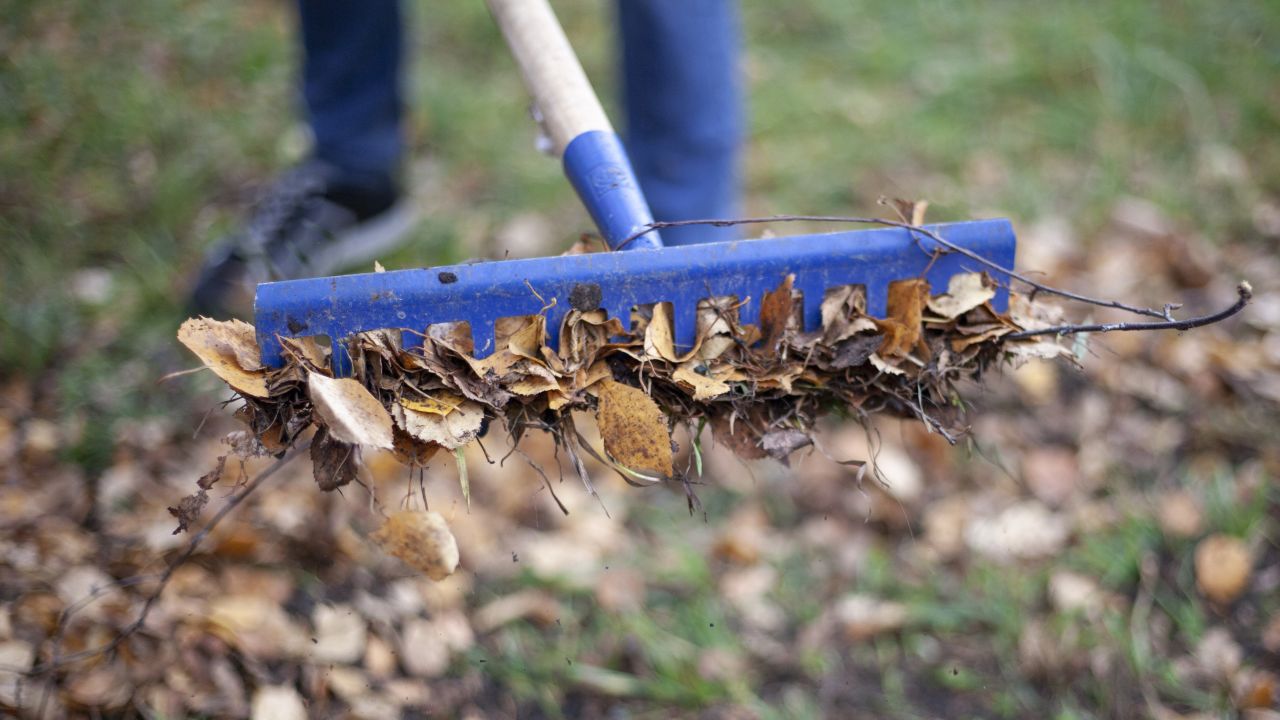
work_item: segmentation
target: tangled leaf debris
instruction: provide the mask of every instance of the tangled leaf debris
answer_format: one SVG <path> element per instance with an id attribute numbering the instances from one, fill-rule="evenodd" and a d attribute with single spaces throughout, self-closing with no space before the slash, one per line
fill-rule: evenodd
<path id="1" fill-rule="evenodd" d="M 738 309 L 755 298 L 712 297 L 699 303 L 695 345 L 681 348 L 673 340 L 671 307 L 662 303 L 634 308 L 628 327 L 602 310 L 571 310 L 563 321 L 560 348 L 548 346 L 544 315 L 506 318 L 497 323 L 495 353 L 475 359 L 469 329 L 463 324 L 432 324 L 407 347 L 400 331 L 373 331 L 348 339 L 352 377 L 332 377 L 328 348 L 310 339 L 283 338 L 287 361 L 281 369 L 261 365 L 252 325 L 240 321 L 186 320 L 178 339 L 244 400 L 236 415 L 248 428 L 227 441 L 241 455 L 280 454 L 315 426 L 310 452 L 316 481 L 323 491 L 339 488 L 356 479 L 361 447 L 386 448 L 411 469 L 422 467 L 441 450 L 456 452 L 485 433 L 491 421 L 502 420 L 515 445 L 529 429 L 551 432 L 591 492 L 581 453 L 602 460 L 630 483 L 641 486 L 684 477 L 674 463 L 673 426 L 710 427 L 713 436 L 742 457 L 786 459 L 793 451 L 812 445 L 817 418 L 832 412 L 863 419 L 878 413 L 915 417 L 952 440 L 964 425 L 956 381 L 979 378 L 993 363 L 1072 355 L 1056 338 L 1007 339 L 1011 334 L 1059 324 L 1062 315 L 1055 306 L 1014 296 L 1008 314 L 993 310 L 994 282 L 983 273 L 955 275 L 944 292 L 934 293 L 924 279 L 904 280 L 890 286 L 887 318 L 868 317 L 861 287 L 849 286 L 829 289 L 821 306 L 821 328 L 804 332 L 792 276 L 761 298 L 759 325 L 739 323 Z M 574 425 L 574 410 L 594 413 L 604 446 L 595 449 Z M 173 510 L 184 528 L 204 504 L 194 495 Z"/>

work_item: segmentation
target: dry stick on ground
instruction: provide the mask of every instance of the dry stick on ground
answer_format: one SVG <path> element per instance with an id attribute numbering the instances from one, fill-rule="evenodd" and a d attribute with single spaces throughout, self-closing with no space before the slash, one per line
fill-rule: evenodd
<path id="1" fill-rule="evenodd" d="M 1052 328 L 1011 334 L 1005 339 L 1016 339 L 1045 334 L 1062 335 L 1083 332 L 1100 332 L 1136 330 L 1188 329 L 1221 321 L 1239 312 L 1252 298 L 1251 288 L 1247 282 L 1240 283 L 1237 288 L 1240 299 L 1230 307 L 1218 313 L 1182 321 L 1172 317 L 1172 311 L 1179 308 L 1180 304 L 1168 303 L 1160 310 L 1129 305 L 1116 301 L 1090 297 L 1037 282 L 1022 274 L 993 262 L 968 249 L 950 242 L 927 228 L 909 223 L 882 218 L 850 216 L 801 215 L 778 215 L 774 216 L 731 219 L 700 219 L 653 222 L 624 239 L 618 246 L 619 251 L 635 239 L 655 230 L 672 227 L 699 225 L 725 227 L 743 224 L 758 224 L 798 221 L 867 224 L 901 228 L 924 235 L 951 251 L 957 252 L 994 270 L 1026 284 L 1036 292 L 1042 292 L 1093 305 L 1116 309 L 1144 316 L 1160 318 L 1162 323 L 1116 323 L 1089 325 L 1065 325 Z"/>
<path id="2" fill-rule="evenodd" d="M 101 646 L 65 656 L 58 656 L 55 648 L 55 660 L 31 668 L 24 674 L 32 676 L 54 671 L 64 665 L 114 651 L 143 626 L 150 612 L 178 568 L 186 563 L 215 528 L 245 499 L 281 468 L 298 455 L 306 451 L 312 443 L 308 441 L 294 446 L 245 485 L 241 491 L 231 496 L 205 527 L 190 540 L 183 552 L 168 564 L 155 590 L 147 597 L 137 618 L 122 630 L 109 642 Z M 59 623 L 64 623 L 70 619 L 65 613 Z M 116 585 L 123 586 L 129 581 L 122 581 Z"/>

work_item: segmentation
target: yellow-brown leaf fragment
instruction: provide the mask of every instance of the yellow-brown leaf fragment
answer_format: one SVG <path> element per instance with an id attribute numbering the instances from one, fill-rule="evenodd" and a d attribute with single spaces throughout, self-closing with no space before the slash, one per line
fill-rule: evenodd
<path id="1" fill-rule="evenodd" d="M 345 443 L 369 445 L 385 449 L 392 449 L 393 443 L 391 417 L 381 403 L 361 383 L 349 378 L 334 379 L 312 371 L 308 376 L 308 392 L 316 412 L 327 427 L 334 439 Z"/>
<path id="2" fill-rule="evenodd" d="M 235 390 L 245 395 L 261 398 L 269 397 L 265 371 L 258 358 L 259 350 L 255 340 L 253 326 L 238 320 L 220 321 L 204 318 L 193 318 L 187 320 L 181 325 L 177 335 L 180 342 L 196 355 L 211 371 Z"/>
<path id="3" fill-rule="evenodd" d="M 960 273 L 950 278 L 947 293 L 929 298 L 927 305 L 929 310 L 944 319 L 951 320 L 988 301 L 994 297 L 996 290 L 993 282 L 983 273 Z"/>
<path id="4" fill-rule="evenodd" d="M 730 391 L 730 386 L 718 378 L 704 365 L 700 365 L 697 361 L 693 360 L 680 365 L 672 375 L 673 379 L 694 388 L 694 399 L 700 401 L 718 397 Z"/>
<path id="5" fill-rule="evenodd" d="M 921 278 L 894 282 L 889 285 L 887 310 L 890 319 L 901 326 L 896 335 L 886 332 L 886 341 L 879 351 L 884 356 L 905 354 L 915 347 L 921 335 L 923 311 L 929 298 L 929 283 Z"/>
<path id="6" fill-rule="evenodd" d="M 788 275 L 778 287 L 765 294 L 761 302 L 760 325 L 763 338 L 763 346 L 766 351 L 773 351 L 776 347 L 777 343 L 783 336 L 794 307 L 792 291 L 794 275 Z"/>
<path id="7" fill-rule="evenodd" d="M 370 536 L 383 551 L 397 558 L 436 581 L 443 580 L 455 571 L 459 562 L 459 553 L 456 541 L 443 517 L 438 513 L 431 511 L 402 510 L 391 514 L 383 525 Z"/>
<path id="8" fill-rule="evenodd" d="M 653 400 L 641 390 L 607 378 L 597 385 L 599 400 L 597 420 L 606 451 L 613 459 L 630 470 L 667 477 L 672 476 L 672 454 L 670 437 L 665 416 Z"/>

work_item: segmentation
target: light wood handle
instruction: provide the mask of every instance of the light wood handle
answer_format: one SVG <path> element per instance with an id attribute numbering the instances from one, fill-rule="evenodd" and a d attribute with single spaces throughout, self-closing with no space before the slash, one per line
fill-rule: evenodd
<path id="1" fill-rule="evenodd" d="M 560 156 L 569 142 L 582 133 L 594 130 L 612 131 L 612 127 L 585 73 L 547 0 L 486 0 L 490 11 L 501 30 L 522 74 L 524 81 L 542 117 L 544 128 L 552 141 L 555 154 Z"/>

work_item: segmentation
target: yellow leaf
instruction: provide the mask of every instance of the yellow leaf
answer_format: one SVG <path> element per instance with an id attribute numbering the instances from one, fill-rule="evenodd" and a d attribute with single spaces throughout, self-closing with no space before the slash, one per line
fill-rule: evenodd
<path id="1" fill-rule="evenodd" d="M 691 361 L 680 365 L 671 377 L 690 386 L 694 389 L 694 399 L 699 401 L 711 399 L 722 395 L 730 390 L 730 386 L 713 376 L 711 371 L 696 361 Z M 706 373 L 700 373 L 695 369 L 701 365 Z"/>
<path id="2" fill-rule="evenodd" d="M 518 395 L 529 397 L 552 391 L 559 391 L 560 387 L 558 382 L 542 375 L 532 374 L 506 386 L 508 390 Z"/>
<path id="3" fill-rule="evenodd" d="M 419 399 L 401 397 L 398 402 L 405 407 L 418 412 L 440 415 L 447 415 L 457 409 L 465 400 L 463 396 L 447 392 L 439 392 L 434 395 Z"/>
<path id="4" fill-rule="evenodd" d="M 261 398 L 269 397 L 265 371 L 259 360 L 259 351 L 252 326 L 241 321 L 218 321 L 205 318 L 187 319 L 181 326 L 177 336 L 180 342 L 200 358 L 204 365 L 235 390 L 245 395 Z"/>
<path id="5" fill-rule="evenodd" d="M 670 437 L 665 416 L 653 400 L 641 390 L 607 378 L 596 385 L 599 401 L 597 419 L 606 452 L 618 463 L 634 471 L 668 477 L 672 476 L 672 454 Z"/>

